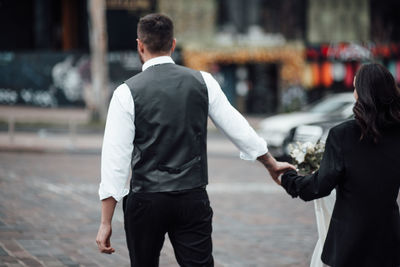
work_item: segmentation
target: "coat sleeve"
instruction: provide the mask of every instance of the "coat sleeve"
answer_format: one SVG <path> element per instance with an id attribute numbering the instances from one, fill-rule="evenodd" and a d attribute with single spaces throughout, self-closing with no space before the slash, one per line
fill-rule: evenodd
<path id="1" fill-rule="evenodd" d="M 326 143 L 325 149 L 319 170 L 310 175 L 304 176 L 300 176 L 293 170 L 286 172 L 282 177 L 282 185 L 288 194 L 289 194 L 294 198 L 299 197 L 305 201 L 309 201 L 315 199 L 324 197 L 330 194 L 332 190 L 336 187 L 344 175 L 345 171 L 344 165 L 344 161 L 342 153 L 342 147 L 343 143 L 340 139 L 337 132 L 336 133 L 333 128 L 329 133 Z"/>

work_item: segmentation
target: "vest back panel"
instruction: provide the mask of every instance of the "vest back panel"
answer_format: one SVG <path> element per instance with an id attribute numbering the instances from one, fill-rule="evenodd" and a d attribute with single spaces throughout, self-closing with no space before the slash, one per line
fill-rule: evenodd
<path id="1" fill-rule="evenodd" d="M 208 108 L 208 94 L 206 85 L 200 72 L 174 64 L 168 63 L 153 66 L 134 76 L 125 82 L 131 90 L 135 108 L 135 130 L 134 149 L 132 157 L 132 169 L 131 190 L 135 192 L 159 192 L 178 191 L 205 186 L 208 182 L 207 171 L 207 151 L 206 147 Z"/>

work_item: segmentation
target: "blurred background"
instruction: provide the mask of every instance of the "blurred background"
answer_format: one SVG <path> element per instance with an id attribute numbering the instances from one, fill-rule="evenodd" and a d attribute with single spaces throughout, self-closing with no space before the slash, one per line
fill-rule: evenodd
<path id="1" fill-rule="evenodd" d="M 120 209 L 116 214 L 114 239 L 118 250 L 111 258 L 97 253 L 94 241 L 99 221 L 99 205 L 97 190 L 99 181 L 101 144 L 108 104 L 114 89 L 125 80 L 142 70 L 136 48 L 136 26 L 140 17 L 153 12 L 164 12 L 173 19 L 178 48 L 173 55 L 175 62 L 195 69 L 208 71 L 217 79 L 231 104 L 238 109 L 267 141 L 271 152 L 279 158 L 288 159 L 288 146 L 291 142 L 324 140 L 331 127 L 352 117 L 354 75 L 361 64 L 373 61 L 383 63 L 400 84 L 400 0 L 113 0 L 0 0 L 0 266 L 128 266 Z M 215 210 L 214 229 L 216 266 L 308 266 L 317 236 L 312 203 L 294 202 L 271 183 L 261 166 L 238 160 L 237 150 L 216 131 L 210 122 L 209 141 L 210 194 Z M 161 266 L 176 266 L 171 246 L 166 245 L 161 256 Z"/>
<path id="2" fill-rule="evenodd" d="M 359 64 L 372 60 L 382 62 L 400 81 L 400 18 L 397 13 L 400 7 L 399 1 L 393 0 L 328 0 L 324 1 L 310 0 L 175 0 L 117 0 L 93 1 L 93 9 L 87 0 L 22 0 L 18 1 L 0 0 L 0 36 L 0 104 L 48 107 L 76 107 L 92 109 L 96 108 L 96 91 L 92 82 L 93 62 L 98 39 L 104 43 L 105 62 L 108 67 L 105 72 L 107 84 L 104 89 L 106 102 L 117 85 L 141 70 L 141 66 L 136 51 L 136 25 L 140 17 L 151 12 L 160 12 L 170 15 L 174 19 L 178 49 L 173 55 L 177 63 L 214 73 L 231 103 L 243 113 L 264 115 L 294 110 L 331 92 L 351 91 L 353 75 Z M 104 18 L 96 20 L 97 13 L 104 13 Z M 104 36 L 94 38 L 98 31 Z"/>

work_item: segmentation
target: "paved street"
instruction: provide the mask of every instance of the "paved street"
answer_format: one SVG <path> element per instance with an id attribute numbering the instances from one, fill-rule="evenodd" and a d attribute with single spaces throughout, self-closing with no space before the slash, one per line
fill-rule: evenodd
<path id="1" fill-rule="evenodd" d="M 123 229 L 121 205 L 118 205 L 113 226 L 112 243 L 117 252 L 111 256 L 98 253 L 95 241 L 99 220 L 100 208 L 97 193 L 100 165 L 100 153 L 51 153 L 1 152 L 0 157 L 0 266 L 128 266 L 128 258 Z M 260 164 L 238 160 L 236 149 L 224 139 L 218 136 L 211 136 L 209 142 L 209 168 L 210 184 L 208 189 L 214 212 L 213 240 L 216 266 L 264 266 L 268 267 L 291 266 L 307 266 L 317 237 L 314 219 L 313 203 L 304 203 L 298 200 L 293 200 L 271 181 Z M 160 266 L 177 266 L 171 246 L 167 240 L 162 251 Z"/>

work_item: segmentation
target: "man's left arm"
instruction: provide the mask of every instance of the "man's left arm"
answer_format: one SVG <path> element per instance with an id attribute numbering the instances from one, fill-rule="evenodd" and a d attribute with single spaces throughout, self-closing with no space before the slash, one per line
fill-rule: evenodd
<path id="1" fill-rule="evenodd" d="M 129 89 L 126 84 L 122 84 L 115 90 L 109 106 L 102 148 L 101 165 L 101 181 L 99 189 L 99 195 L 102 207 L 101 220 L 96 240 L 99 248 L 100 252 L 109 254 L 115 251 L 111 246 L 110 241 L 112 230 L 111 224 L 114 211 L 117 202 L 121 200 L 130 191 L 125 187 L 129 177 L 131 157 L 133 149 L 133 141 L 135 136 L 134 115 L 134 103 Z"/>

